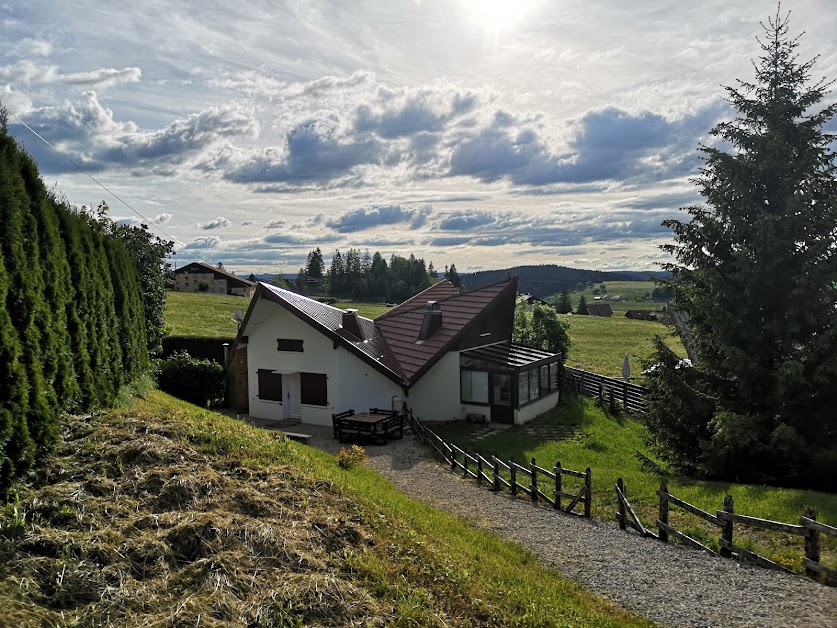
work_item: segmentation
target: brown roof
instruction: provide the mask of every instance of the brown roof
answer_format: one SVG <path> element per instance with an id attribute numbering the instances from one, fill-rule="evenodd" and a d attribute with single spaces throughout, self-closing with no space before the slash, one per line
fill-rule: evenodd
<path id="1" fill-rule="evenodd" d="M 432 286 L 417 294 L 391 309 L 378 316 L 375 320 L 380 320 L 387 317 L 407 311 L 418 309 L 423 309 L 428 301 L 440 301 L 447 298 L 461 294 L 457 288 L 447 279 L 438 282 Z"/>
<path id="2" fill-rule="evenodd" d="M 613 315 L 612 307 L 608 304 L 587 304 L 589 315 L 596 316 L 608 317 Z"/>
<path id="3" fill-rule="evenodd" d="M 251 287 L 256 285 L 256 283 L 240 277 L 227 271 L 202 262 L 192 262 L 176 270 L 175 273 L 179 273 L 188 271 L 190 267 L 198 266 L 197 272 L 210 272 L 238 282 L 246 287 Z"/>
<path id="4" fill-rule="evenodd" d="M 259 283 L 230 354 L 233 355 L 258 300 L 264 298 L 278 304 L 363 360 L 400 385 L 410 387 L 455 344 L 478 318 L 479 314 L 499 298 L 511 294 L 511 304 L 518 285 L 516 277 L 461 294 L 449 281 L 440 282 L 373 320 L 357 316 L 365 339 L 359 339 L 342 326 L 342 310 L 263 282 Z M 427 300 L 440 302 L 443 317 L 441 327 L 425 340 L 417 342 L 424 317 L 424 311 Z"/>
<path id="5" fill-rule="evenodd" d="M 486 308 L 502 295 L 516 293 L 517 281 L 516 277 L 463 293 L 457 292 L 445 298 L 436 298 L 441 291 L 432 291 L 438 284 L 388 312 L 386 317 L 378 317 L 375 322 L 385 338 L 409 383 L 413 384 L 434 364 L 439 360 Z M 424 314 L 424 305 L 431 300 L 439 301 L 442 314 L 442 326 L 424 341 L 419 340 Z"/>

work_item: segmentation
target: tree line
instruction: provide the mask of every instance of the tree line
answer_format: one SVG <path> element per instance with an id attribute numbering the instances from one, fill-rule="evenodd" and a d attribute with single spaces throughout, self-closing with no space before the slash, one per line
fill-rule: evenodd
<path id="1" fill-rule="evenodd" d="M 160 266 L 171 246 L 161 242 L 150 248 L 153 239 L 141 229 L 115 225 L 106 218 L 106 205 L 95 212 L 74 208 L 44 186 L 34 161 L 8 133 L 5 111 L 0 107 L 0 306 L 0 364 L 4 365 L 0 385 L 0 494 L 5 493 L 12 479 L 45 455 L 58 441 L 60 414 L 111 405 L 120 387 L 149 369 L 149 349 L 158 349 L 162 335 L 162 301 L 155 302 L 155 290 L 166 287 Z M 143 264 L 134 253 L 157 250 Z M 157 270 L 143 275 L 142 268 Z"/>
<path id="2" fill-rule="evenodd" d="M 357 301 L 402 301 L 429 287 L 442 278 L 450 280 L 460 290 L 462 285 L 454 264 L 446 266 L 441 276 L 431 261 L 426 265 L 423 258 L 417 258 L 412 254 L 407 258 L 393 254 L 388 261 L 377 251 L 371 256 L 368 250 L 362 251 L 351 247 L 344 255 L 338 249 L 332 256 L 331 264 L 326 268 L 321 249 L 317 247 L 308 254 L 305 266 L 300 269 L 294 286 L 300 293 L 325 294 L 335 297 L 349 297 Z"/>

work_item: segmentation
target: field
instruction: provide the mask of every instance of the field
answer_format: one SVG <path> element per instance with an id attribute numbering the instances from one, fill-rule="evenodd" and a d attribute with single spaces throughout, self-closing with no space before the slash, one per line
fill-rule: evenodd
<path id="1" fill-rule="evenodd" d="M 610 304 L 615 316 L 622 316 L 628 309 L 646 309 L 655 310 L 662 309 L 665 304 L 661 302 L 654 302 L 650 300 L 645 301 L 645 295 L 652 293 L 657 286 L 653 281 L 609 281 L 605 283 L 606 291 L 599 294 L 594 294 L 594 290 L 599 289 L 601 284 L 597 284 L 592 288 L 586 288 L 582 291 L 571 292 L 570 296 L 574 311 L 577 307 L 581 294 L 589 304 L 598 302 L 594 300 L 596 296 L 608 295 L 613 296 L 620 295 L 626 300 L 618 302 L 601 302 Z M 548 301 L 556 301 L 559 295 L 553 295 Z"/>
<path id="2" fill-rule="evenodd" d="M 628 498 L 646 527 L 653 529 L 658 513 L 658 500 L 656 493 L 662 478 L 668 477 L 670 493 L 710 512 L 721 509 L 725 494 L 734 496 L 736 513 L 797 524 L 806 506 L 814 506 L 819 520 L 837 526 L 837 495 L 821 492 L 722 482 L 709 482 L 674 476 L 664 463 L 660 462 L 646 444 L 647 432 L 641 424 L 632 419 L 611 417 L 591 400 L 568 394 L 559 407 L 526 425 L 527 431 L 520 426 L 476 441 L 471 437 L 474 425 L 467 423 L 452 423 L 435 431 L 443 438 L 468 450 L 526 464 L 534 457 L 542 467 L 551 468 L 559 461 L 566 468 L 583 471 L 588 466 L 592 468 L 593 490 L 592 516 L 613 521 L 616 508 L 614 485 L 621 476 L 628 488 Z M 736 528 L 736 537 L 784 566 L 800 571 L 803 554 L 801 537 L 772 533 L 744 535 L 744 530 Z M 719 528 L 703 525 L 703 521 L 672 506 L 672 524 L 718 550 Z M 837 567 L 837 540 L 822 536 L 822 564 Z M 574 429 L 576 436 L 559 440 L 533 436 L 526 432 L 532 427 L 542 433 L 558 427 Z M 542 489 L 549 495 L 549 486 Z"/>
<path id="3" fill-rule="evenodd" d="M 363 466 L 342 469 L 332 456 L 153 391 L 126 408 L 68 418 L 63 443 L 30 484 L 16 485 L 12 503 L 0 508 L 0 625 L 227 626 L 365 625 L 374 626 L 650 626 L 648 622 L 583 589 L 544 566 L 522 548 L 404 495 L 382 476 Z"/>
<path id="4" fill-rule="evenodd" d="M 236 336 L 237 325 L 234 319 L 236 310 L 241 309 L 245 314 L 250 302 L 242 297 L 219 295 L 207 293 L 189 293 L 169 291 L 167 295 L 164 313 L 164 320 L 169 336 L 198 336 L 227 338 Z M 358 309 L 360 315 L 369 318 L 374 318 L 388 309 L 384 303 L 357 303 L 350 301 L 341 301 L 334 306 L 342 309 L 351 308 Z"/>
<path id="5" fill-rule="evenodd" d="M 685 357 L 686 353 L 679 336 L 672 336 L 669 327 L 658 322 L 627 319 L 623 316 L 601 317 L 570 315 L 559 315 L 569 326 L 568 332 L 572 342 L 565 365 L 611 376 L 620 376 L 624 355 L 629 355 L 633 377 L 639 377 L 642 370 L 642 361 L 652 353 L 652 338 L 658 334 L 679 355 Z"/>

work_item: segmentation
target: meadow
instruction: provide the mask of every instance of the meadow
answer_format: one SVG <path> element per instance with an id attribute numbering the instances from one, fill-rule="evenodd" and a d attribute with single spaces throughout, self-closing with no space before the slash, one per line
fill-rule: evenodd
<path id="1" fill-rule="evenodd" d="M 659 503 L 656 493 L 662 479 L 667 479 L 672 494 L 711 513 L 722 508 L 725 494 L 733 495 L 736 512 L 752 516 L 797 524 L 806 506 L 814 506 L 819 520 L 837 526 L 837 495 L 815 491 L 726 482 L 712 482 L 679 476 L 656 456 L 648 444 L 648 433 L 641 423 L 631 417 L 611 415 L 592 400 L 567 393 L 558 407 L 523 426 L 514 426 L 503 432 L 477 440 L 473 436 L 474 426 L 468 423 L 458 422 L 432 428 L 443 438 L 467 450 L 527 465 L 534 457 L 542 467 L 551 468 L 559 461 L 563 467 L 581 471 L 591 466 L 593 483 L 592 517 L 614 521 L 616 512 L 615 483 L 621 476 L 628 488 L 628 498 L 646 527 L 654 529 Z M 803 543 L 801 537 L 773 533 L 749 532 L 736 528 L 736 538 L 743 546 L 754 548 L 781 564 L 798 571 L 802 569 Z M 719 528 L 710 526 L 697 518 L 672 507 L 672 524 L 709 546 L 718 549 Z M 822 563 L 834 567 L 837 562 L 837 539 L 822 538 Z M 553 428 L 571 429 L 575 436 L 555 440 L 540 438 L 530 433 L 533 428 L 542 434 Z M 549 495 L 550 486 L 542 489 Z"/>
<path id="2" fill-rule="evenodd" d="M 643 309 L 658 310 L 664 307 L 665 303 L 646 300 L 646 295 L 650 295 L 658 285 L 652 281 L 608 281 L 604 283 L 606 289 L 603 293 L 600 288 L 600 284 L 595 284 L 592 288 L 587 286 L 584 290 L 569 292 L 574 312 L 577 307 L 579 299 L 583 295 L 588 304 L 597 303 L 594 297 L 608 295 L 612 296 L 621 295 L 624 300 L 613 302 L 601 302 L 610 304 L 615 316 L 623 316 L 628 309 Z M 558 300 L 558 294 L 546 299 L 551 302 Z"/>

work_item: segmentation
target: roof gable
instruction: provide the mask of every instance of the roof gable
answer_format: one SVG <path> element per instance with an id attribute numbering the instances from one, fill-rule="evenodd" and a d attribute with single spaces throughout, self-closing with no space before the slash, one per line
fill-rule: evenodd
<path id="1" fill-rule="evenodd" d="M 256 283 L 243 278 L 224 270 L 203 262 L 192 262 L 180 268 L 175 270 L 175 273 L 192 272 L 211 272 L 215 275 L 219 275 L 226 279 L 231 280 L 245 287 L 251 287 L 256 285 Z"/>

